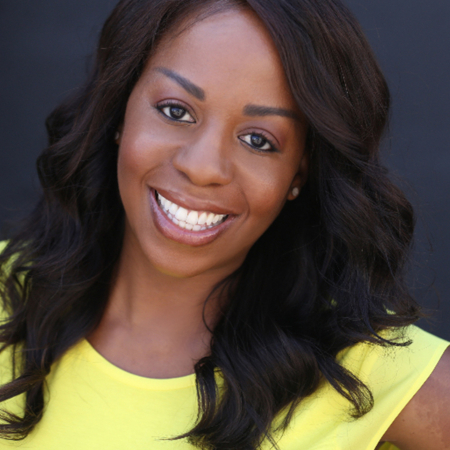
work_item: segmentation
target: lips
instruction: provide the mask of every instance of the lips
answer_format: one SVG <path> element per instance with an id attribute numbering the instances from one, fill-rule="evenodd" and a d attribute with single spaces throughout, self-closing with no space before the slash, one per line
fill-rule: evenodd
<path id="1" fill-rule="evenodd" d="M 173 223 L 183 229 L 192 230 L 195 232 L 208 229 L 218 225 L 227 219 L 228 215 L 222 214 L 214 214 L 213 212 L 193 210 L 184 208 L 176 203 L 169 200 L 162 196 L 159 192 L 155 191 L 156 198 L 159 205 Z"/>
<path id="2" fill-rule="evenodd" d="M 154 189 L 150 189 L 150 202 L 156 227 L 164 236 L 172 240 L 186 245 L 195 246 L 205 245 L 213 241 L 221 235 L 232 223 L 235 219 L 237 215 L 227 214 L 217 214 L 211 211 L 198 210 L 186 208 L 168 199 L 164 196 Z"/>

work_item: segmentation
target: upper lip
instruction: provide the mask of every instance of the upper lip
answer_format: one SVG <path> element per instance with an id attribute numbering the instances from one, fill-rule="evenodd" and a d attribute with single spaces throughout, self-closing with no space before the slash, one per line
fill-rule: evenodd
<path id="1" fill-rule="evenodd" d="M 217 204 L 217 203 L 207 199 L 200 199 L 189 195 L 189 194 L 177 192 L 172 190 L 166 190 L 162 188 L 151 188 L 159 193 L 165 198 L 170 201 L 188 210 L 211 212 L 216 214 L 225 215 L 237 215 L 237 212 L 230 208 L 229 207 Z"/>

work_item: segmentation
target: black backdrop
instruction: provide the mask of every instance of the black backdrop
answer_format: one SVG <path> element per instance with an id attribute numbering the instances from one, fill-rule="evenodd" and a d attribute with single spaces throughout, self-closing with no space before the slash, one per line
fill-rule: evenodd
<path id="1" fill-rule="evenodd" d="M 415 263 L 411 271 L 410 282 L 415 294 L 426 307 L 435 311 L 432 321 L 422 322 L 420 326 L 450 340 L 450 284 L 449 267 L 450 237 L 447 232 L 450 219 L 450 25 L 450 2 L 446 0 L 394 0 L 347 0 L 348 4 L 361 22 L 387 76 L 393 97 L 392 126 L 384 147 L 385 160 L 395 176 L 402 178 L 401 185 L 416 208 L 419 218 L 415 250 Z M 45 117 L 70 91 L 82 82 L 102 23 L 116 0 L 0 0 L 0 222 L 5 238 L 10 223 L 27 212 L 37 197 L 39 190 L 35 169 L 35 159 L 46 142 L 44 123 Z"/>

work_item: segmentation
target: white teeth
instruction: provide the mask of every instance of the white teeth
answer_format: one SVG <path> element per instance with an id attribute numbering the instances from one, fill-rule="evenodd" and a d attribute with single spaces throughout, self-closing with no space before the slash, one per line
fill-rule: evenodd
<path id="1" fill-rule="evenodd" d="M 209 227 L 214 221 L 214 217 L 216 216 L 212 213 L 210 213 L 207 218 L 206 223 Z"/>
<path id="2" fill-rule="evenodd" d="M 198 222 L 198 213 L 195 211 L 190 211 L 188 215 L 186 220 L 188 224 L 196 225 Z"/>
<path id="3" fill-rule="evenodd" d="M 171 203 L 173 204 L 170 206 L 169 212 L 173 215 L 175 215 L 178 209 L 178 207 L 175 203 Z"/>
<path id="4" fill-rule="evenodd" d="M 173 222 L 181 228 L 196 231 L 201 231 L 212 227 L 225 220 L 229 216 L 205 212 L 200 212 L 193 210 L 188 210 L 166 199 L 157 192 L 157 197 L 162 208 Z"/>
<path id="5" fill-rule="evenodd" d="M 188 212 L 185 208 L 179 207 L 179 208 L 175 215 L 176 219 L 180 220 L 181 221 L 185 221 L 187 217 L 188 213 Z"/>

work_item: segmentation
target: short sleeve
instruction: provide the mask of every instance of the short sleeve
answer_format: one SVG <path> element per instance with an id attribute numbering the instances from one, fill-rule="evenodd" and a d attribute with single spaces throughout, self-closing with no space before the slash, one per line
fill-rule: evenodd
<path id="1" fill-rule="evenodd" d="M 368 414 L 355 421 L 350 421 L 341 427 L 337 438 L 342 449 L 351 449 L 355 448 L 373 450 L 391 424 L 424 383 L 433 371 L 447 347 L 450 343 L 415 326 L 411 326 L 395 331 L 383 331 L 383 337 L 390 339 L 398 338 L 400 342 L 411 341 L 411 345 L 404 347 L 391 346 L 383 347 L 378 345 L 363 343 L 356 346 L 342 354 L 340 362 L 366 384 L 372 392 L 374 400 L 374 407 Z"/>

